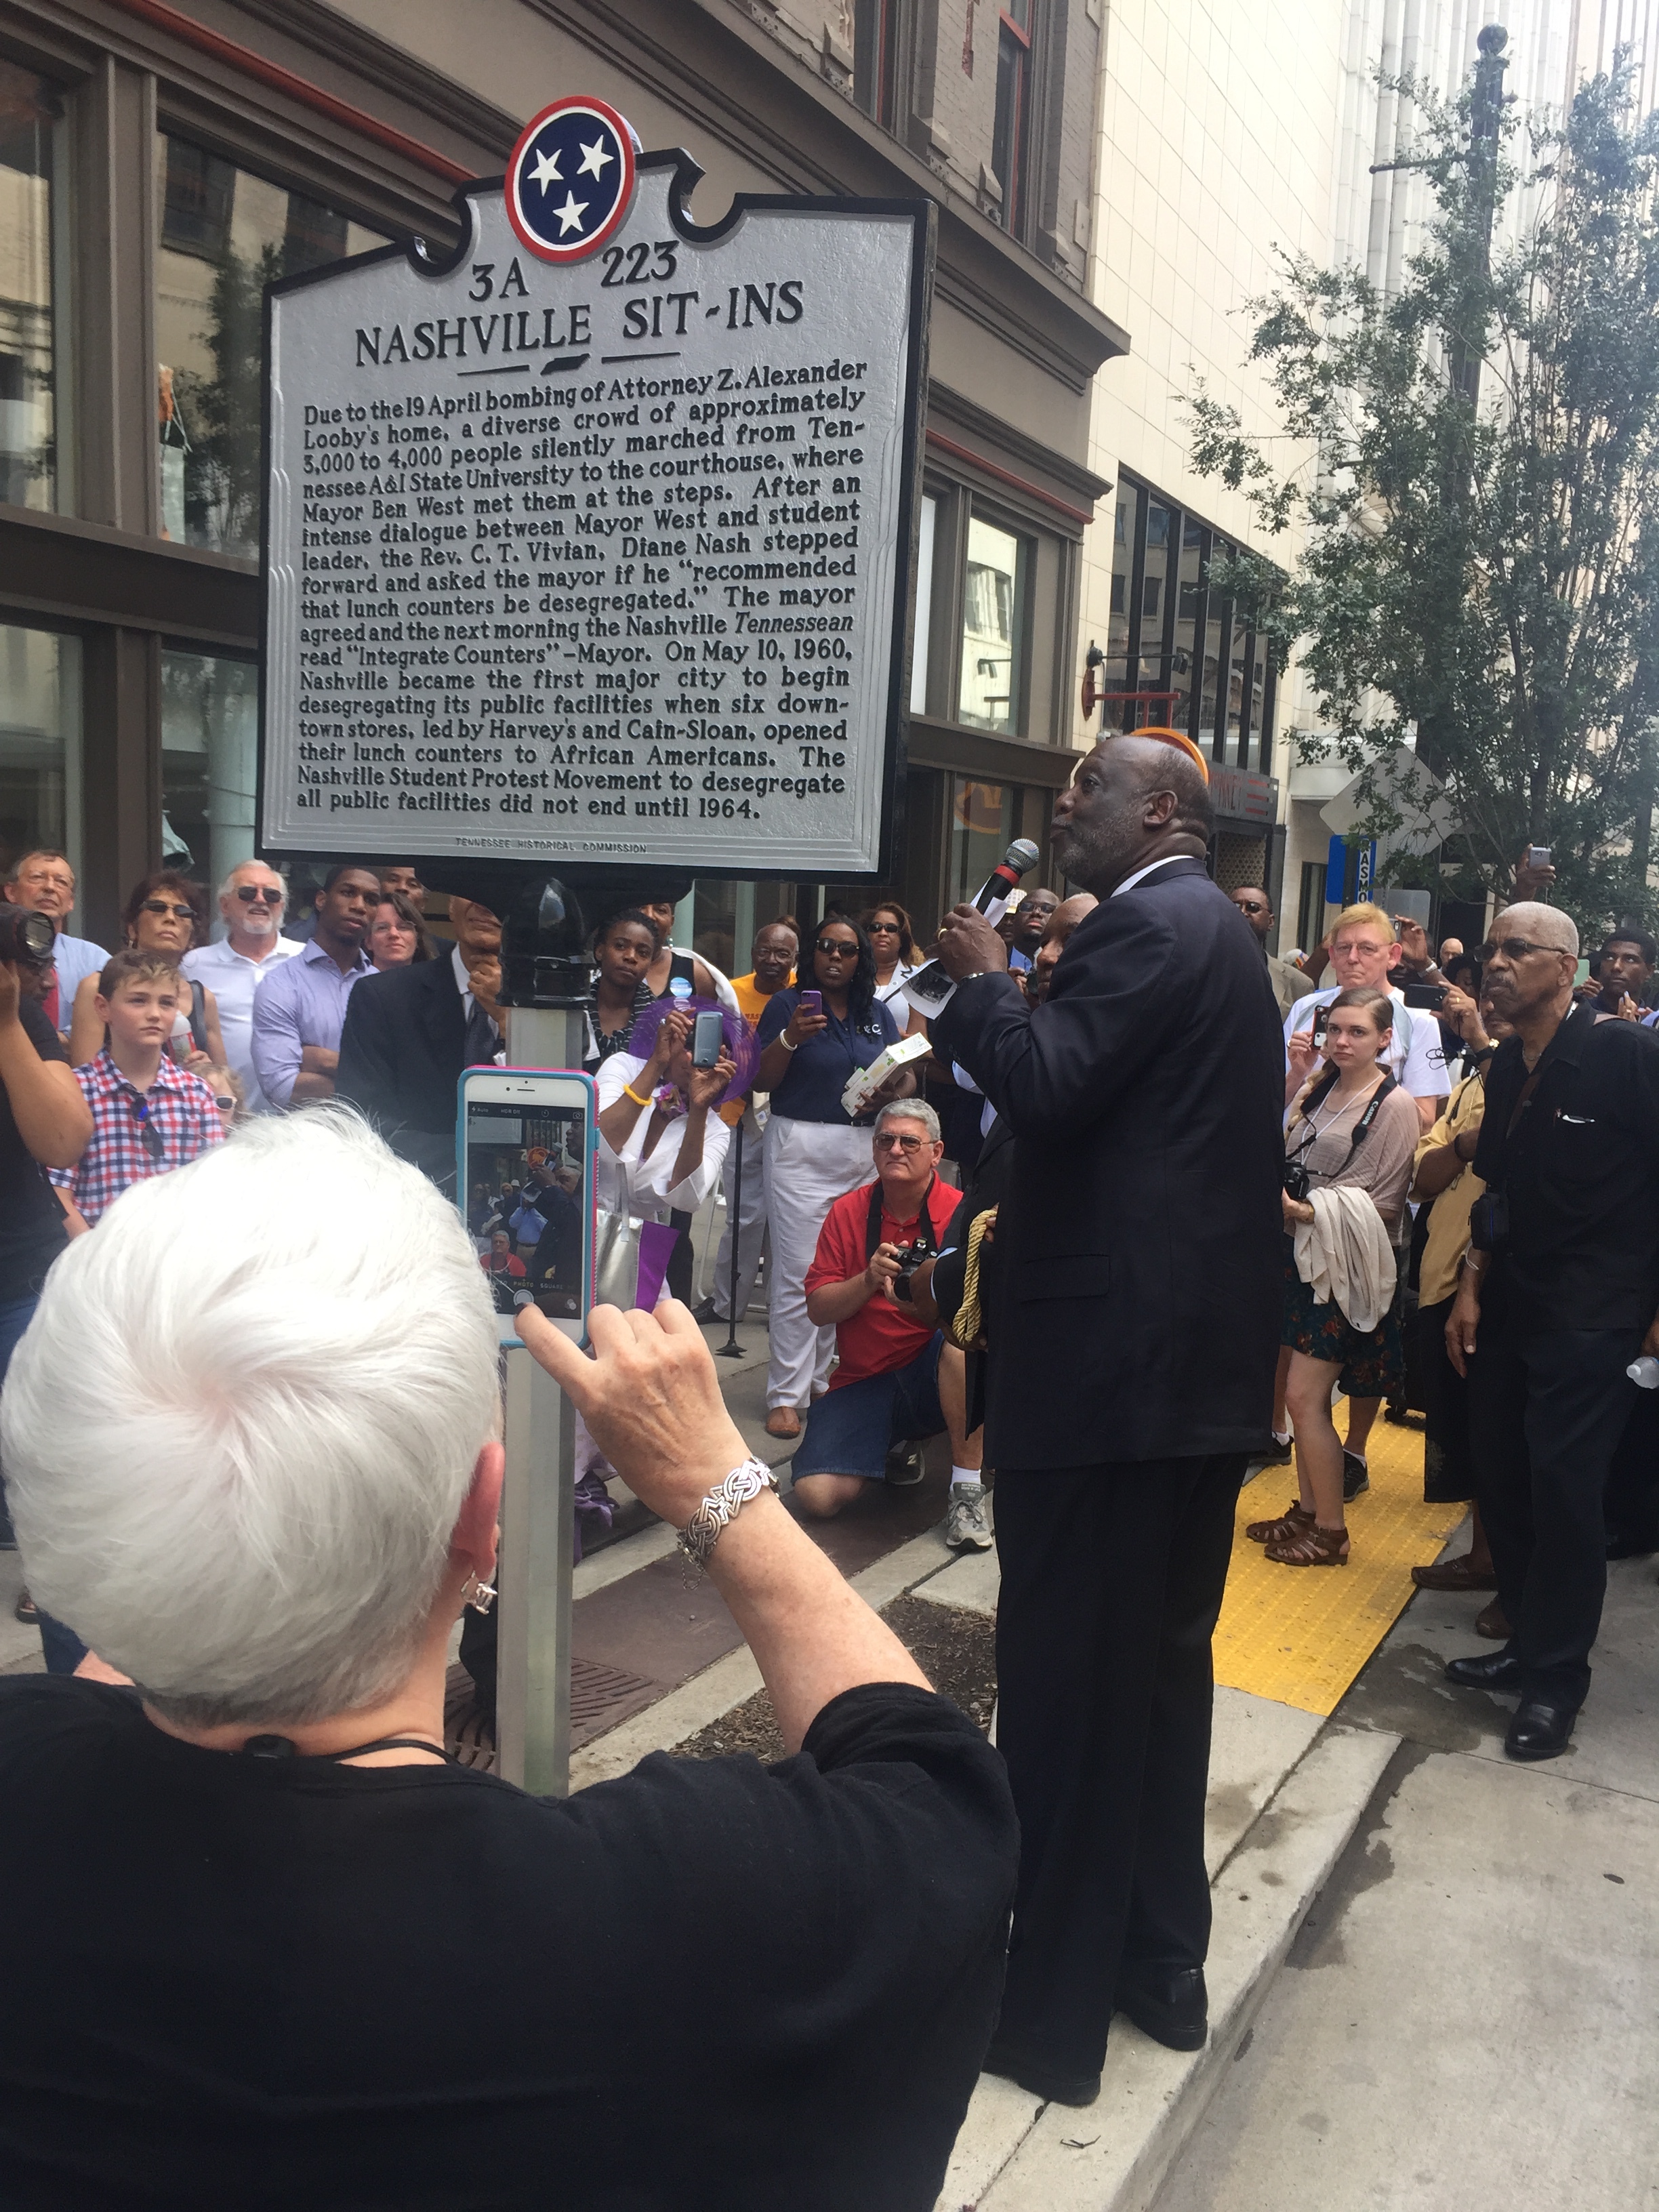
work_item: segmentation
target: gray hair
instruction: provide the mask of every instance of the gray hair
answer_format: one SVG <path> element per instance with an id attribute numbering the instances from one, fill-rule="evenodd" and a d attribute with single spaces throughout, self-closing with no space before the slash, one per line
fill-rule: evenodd
<path id="1" fill-rule="evenodd" d="M 234 865 L 228 872 L 218 889 L 218 898 L 223 899 L 234 894 L 237 877 L 246 869 L 256 866 L 265 869 L 267 872 L 278 876 L 283 886 L 283 896 L 279 911 L 285 911 L 288 894 L 288 884 L 277 870 L 253 855 Z"/>
<path id="2" fill-rule="evenodd" d="M 872 1127 L 878 1132 L 889 1121 L 907 1120 L 918 1122 L 925 1128 L 929 1142 L 942 1142 L 941 1126 L 937 1113 L 930 1104 L 920 1097 L 890 1101 L 882 1108 Z"/>
<path id="3" fill-rule="evenodd" d="M 1579 933 L 1571 917 L 1559 908 L 1540 902 L 1522 901 L 1504 908 L 1494 919 L 1493 931 L 1500 921 L 1515 924 L 1519 933 L 1534 944 L 1577 957 L 1580 950 Z"/>
<path id="4" fill-rule="evenodd" d="M 160 1712 L 191 1726 L 304 1721 L 374 1705 L 404 1680 L 424 1637 L 477 1455 L 499 1420 L 497 1328 L 489 1291 L 459 1213 L 416 1170 L 398 1160 L 348 1106 L 258 1120 L 190 1167 L 134 1186 L 54 1264 L 0 1399 L 0 1442 L 10 1504 L 32 1592 L 103 1658 L 132 1677 Z"/>

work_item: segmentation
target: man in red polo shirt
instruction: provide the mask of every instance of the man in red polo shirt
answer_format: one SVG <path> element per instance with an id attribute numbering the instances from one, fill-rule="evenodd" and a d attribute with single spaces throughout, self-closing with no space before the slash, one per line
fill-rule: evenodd
<path id="1" fill-rule="evenodd" d="M 878 1179 L 836 1200 L 824 1221 L 805 1284 L 807 1312 L 815 1324 L 836 1326 L 839 1359 L 826 1395 L 813 1405 L 793 1468 L 794 1496 L 812 1517 L 830 1518 L 860 1494 L 865 1482 L 886 1479 L 909 1484 L 921 1479 L 921 1442 L 947 1430 L 954 1465 L 946 1539 L 956 1547 L 988 1548 L 993 1539 L 983 1512 L 979 1434 L 966 1437 L 963 1354 L 916 1315 L 909 1297 L 911 1275 L 920 1259 L 937 1253 L 962 1196 L 936 1174 L 943 1152 L 938 1116 L 925 1102 L 910 1097 L 885 1106 L 877 1119 L 872 1140 Z M 902 1473 L 887 1475 L 890 1453 L 907 1444 Z"/>

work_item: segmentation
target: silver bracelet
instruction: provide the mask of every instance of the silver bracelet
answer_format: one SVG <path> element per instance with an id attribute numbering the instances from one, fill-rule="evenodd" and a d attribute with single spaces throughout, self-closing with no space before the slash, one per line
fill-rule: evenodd
<path id="1" fill-rule="evenodd" d="M 752 1457 L 741 1463 L 705 1495 L 678 1538 L 681 1547 L 696 1565 L 706 1569 L 720 1535 L 744 1505 L 769 1489 L 775 1492 L 779 1487 L 771 1469 L 764 1462 Z"/>

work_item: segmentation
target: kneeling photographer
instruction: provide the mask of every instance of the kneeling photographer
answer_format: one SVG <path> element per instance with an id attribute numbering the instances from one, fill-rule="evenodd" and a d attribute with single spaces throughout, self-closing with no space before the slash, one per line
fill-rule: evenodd
<path id="1" fill-rule="evenodd" d="M 91 1113 L 71 1071 L 68 1051 L 39 1003 L 37 984 L 52 969 L 55 933 L 50 918 L 16 905 L 0 905 L 0 1382 L 33 1311 L 46 1272 L 67 1243 L 63 1206 L 46 1178 L 46 1169 L 73 1167 L 94 1133 Z M 14 1547 L 0 1482 L 0 1547 Z"/>
<path id="2" fill-rule="evenodd" d="M 935 1255 L 960 1202 L 960 1194 L 936 1174 L 943 1149 L 937 1115 L 924 1101 L 906 1098 L 882 1108 L 872 1139 L 878 1180 L 840 1196 L 829 1209 L 805 1280 L 807 1313 L 814 1325 L 835 1327 L 839 1359 L 826 1395 L 814 1403 L 793 1467 L 794 1494 L 809 1516 L 831 1518 L 860 1495 L 866 1482 L 885 1480 L 907 1484 L 921 1480 L 920 1443 L 944 1431 L 951 1436 L 953 1484 L 978 1486 L 981 1438 L 966 1435 L 963 1354 L 918 1315 L 911 1292 L 916 1271 Z M 906 1447 L 900 1467 L 889 1474 L 889 1457 Z"/>

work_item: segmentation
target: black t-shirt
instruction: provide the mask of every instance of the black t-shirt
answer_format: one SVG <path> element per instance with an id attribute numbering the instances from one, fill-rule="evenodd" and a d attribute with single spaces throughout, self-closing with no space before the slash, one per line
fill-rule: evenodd
<path id="1" fill-rule="evenodd" d="M 532 1797 L 489 1776 L 423 1764 L 375 1770 L 222 1754 L 179 1743 L 145 1720 L 134 1693 L 60 1677 L 0 1680 L 0 1894 L 8 1899 L 8 1975 L 26 1998 L 0 2009 L 0 2191 L 9 2212 L 368 2208 L 404 2212 L 557 2206 L 559 2212 L 930 2212 L 994 2020 L 1018 1838 L 1000 1758 L 954 1705 L 906 1685 L 852 1690 L 817 1715 L 801 1754 L 777 1764 L 649 1756 L 630 1774 L 562 1801 Z"/>
<path id="2" fill-rule="evenodd" d="M 40 1292 L 46 1271 L 66 1244 L 64 1211 L 44 1170 L 29 1153 L 18 1130 L 3 1084 L 0 1084 L 0 1304 L 8 1304 Z M 20 1001 L 18 1016 L 26 1034 L 42 1060 L 68 1064 L 69 1054 L 58 1035 L 38 1005 L 26 999 Z"/>

